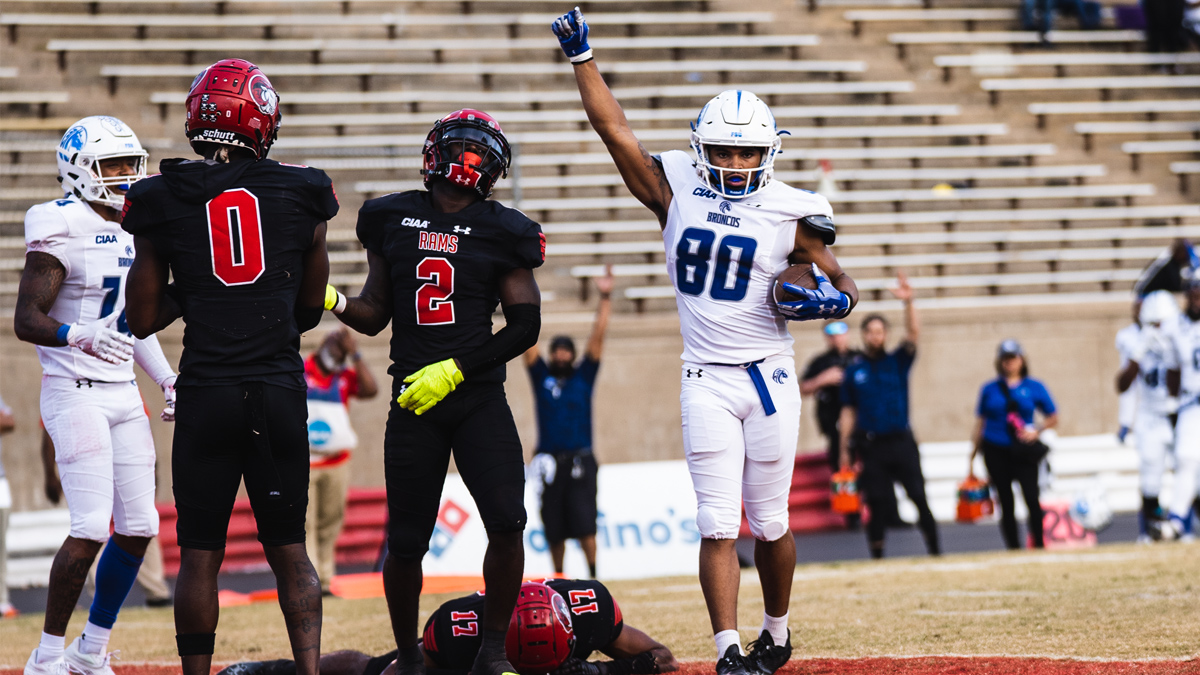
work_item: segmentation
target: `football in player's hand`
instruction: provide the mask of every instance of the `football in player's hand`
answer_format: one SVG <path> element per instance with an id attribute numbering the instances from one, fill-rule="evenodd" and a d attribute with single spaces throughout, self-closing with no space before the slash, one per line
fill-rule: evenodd
<path id="1" fill-rule="evenodd" d="M 805 299 L 783 290 L 783 284 L 788 283 L 812 290 L 817 289 L 818 283 L 813 274 L 812 264 L 807 263 L 790 266 L 777 276 L 774 286 L 774 298 L 776 302 L 785 302 Z"/>

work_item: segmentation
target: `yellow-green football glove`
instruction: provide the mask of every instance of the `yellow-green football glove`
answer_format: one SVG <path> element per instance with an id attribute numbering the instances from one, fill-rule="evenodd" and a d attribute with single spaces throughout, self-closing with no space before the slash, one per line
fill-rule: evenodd
<path id="1" fill-rule="evenodd" d="M 457 385 L 463 381 L 464 376 L 453 359 L 448 359 L 425 367 L 405 378 L 404 382 L 409 385 L 397 399 L 399 405 L 420 415 L 427 411 L 456 389 Z"/>
<path id="2" fill-rule="evenodd" d="M 340 314 L 345 308 L 347 301 L 346 297 L 330 284 L 327 284 L 325 294 L 324 305 L 324 309 L 332 311 L 336 314 Z"/>

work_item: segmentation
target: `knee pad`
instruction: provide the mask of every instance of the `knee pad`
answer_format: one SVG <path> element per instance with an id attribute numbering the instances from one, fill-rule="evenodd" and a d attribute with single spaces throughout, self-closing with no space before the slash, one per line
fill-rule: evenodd
<path id="1" fill-rule="evenodd" d="M 138 504 L 137 507 L 127 506 L 124 513 L 114 512 L 114 531 L 125 536 L 151 538 L 157 536 L 159 529 L 160 521 L 159 514 L 153 503 Z"/>
<path id="2" fill-rule="evenodd" d="M 703 539 L 736 539 L 740 529 L 740 514 L 737 509 L 731 509 L 711 504 L 702 504 L 698 507 L 696 521 L 697 527 Z"/>
<path id="3" fill-rule="evenodd" d="M 774 514 L 770 517 L 764 517 L 760 514 L 751 515 L 747 510 L 747 518 L 751 534 L 758 540 L 769 542 L 774 541 L 785 535 L 791 525 L 786 509 L 781 516 Z"/>
<path id="4" fill-rule="evenodd" d="M 108 512 L 100 512 L 94 511 L 80 513 L 72 510 L 71 515 L 71 524 L 69 535 L 74 538 L 94 541 L 102 543 L 108 540 L 110 533 L 109 527 L 111 516 Z"/>
<path id="5" fill-rule="evenodd" d="M 420 560 L 430 548 L 430 541 L 433 533 L 411 524 L 399 523 L 392 521 L 389 526 L 387 542 L 388 554 L 404 560 Z"/>

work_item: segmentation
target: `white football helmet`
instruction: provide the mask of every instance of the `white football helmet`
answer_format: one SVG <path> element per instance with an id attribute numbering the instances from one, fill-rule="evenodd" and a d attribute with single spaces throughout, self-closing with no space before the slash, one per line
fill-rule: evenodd
<path id="1" fill-rule="evenodd" d="M 66 191 L 86 201 L 102 204 L 118 210 L 122 210 L 125 200 L 123 192 L 117 192 L 113 188 L 127 189 L 132 183 L 146 177 L 148 154 L 143 148 L 134 132 L 119 119 L 108 116 L 90 116 L 77 121 L 67 130 L 59 144 L 56 154 L 60 182 Z M 101 177 L 99 161 L 119 157 L 137 157 L 137 171 L 133 176 Z"/>
<path id="2" fill-rule="evenodd" d="M 1106 496 L 1103 486 L 1096 482 L 1093 482 L 1076 495 L 1069 508 L 1069 516 L 1087 530 L 1098 532 L 1108 527 L 1113 522 L 1113 513 Z"/>
<path id="3" fill-rule="evenodd" d="M 768 106 L 752 93 L 740 90 L 726 90 L 710 100 L 700 112 L 696 121 L 692 124 L 691 145 L 697 156 L 697 170 L 701 180 L 714 191 L 726 198 L 737 199 L 745 197 L 769 183 L 773 173 L 773 162 L 782 145 L 773 115 Z M 762 147 L 763 154 L 760 166 L 749 171 L 726 169 L 714 165 L 709 161 L 708 146 Z M 727 173 L 749 173 L 745 187 L 731 189 L 725 185 L 725 175 Z"/>
<path id="4" fill-rule="evenodd" d="M 1172 327 L 1180 315 L 1180 309 L 1179 304 L 1175 298 L 1168 290 L 1158 290 L 1148 294 L 1143 298 L 1139 314 L 1139 321 L 1143 328 L 1150 327 Z"/>

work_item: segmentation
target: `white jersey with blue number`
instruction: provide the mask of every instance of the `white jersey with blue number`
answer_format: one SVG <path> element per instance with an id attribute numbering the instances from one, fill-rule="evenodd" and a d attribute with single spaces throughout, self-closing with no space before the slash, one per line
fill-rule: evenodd
<path id="1" fill-rule="evenodd" d="M 134 258 L 133 236 L 123 231 L 119 224 L 102 218 L 86 203 L 73 196 L 33 206 L 25 215 L 25 235 L 27 250 L 52 255 L 62 263 L 66 272 L 59 294 L 47 315 L 65 324 L 90 323 L 114 313 L 121 315 L 114 329 L 127 333 L 124 317 L 126 276 Z M 133 360 L 116 366 L 71 347 L 54 347 L 36 346 L 44 375 L 109 382 L 125 382 L 134 380 Z"/>
<path id="2" fill-rule="evenodd" d="M 825 197 L 775 181 L 741 200 L 726 200 L 702 184 L 690 155 L 679 150 L 661 154 L 663 168 L 673 193 L 663 233 L 668 271 L 676 296 L 685 348 L 681 358 L 690 363 L 742 364 L 782 354 L 791 355 L 793 342 L 783 316 L 777 312 L 772 295 L 775 277 L 789 265 L 788 257 L 793 250 L 798 219 L 811 215 L 833 216 L 831 208 Z"/>
<path id="3" fill-rule="evenodd" d="M 1138 416 L 1147 415 L 1155 417 L 1168 415 L 1168 406 L 1167 371 L 1180 368 L 1178 346 L 1180 342 L 1178 328 L 1174 326 L 1167 326 L 1160 329 L 1164 331 L 1167 348 L 1162 354 L 1155 350 L 1147 351 L 1139 362 L 1139 373 L 1137 378 L 1138 394 Z"/>
<path id="4" fill-rule="evenodd" d="M 1193 321 L 1185 315 L 1179 319 L 1177 334 L 1177 344 L 1179 348 L 1179 357 L 1182 380 L 1181 387 L 1183 394 L 1181 400 L 1185 402 L 1191 401 L 1200 396 L 1200 320 Z"/>

